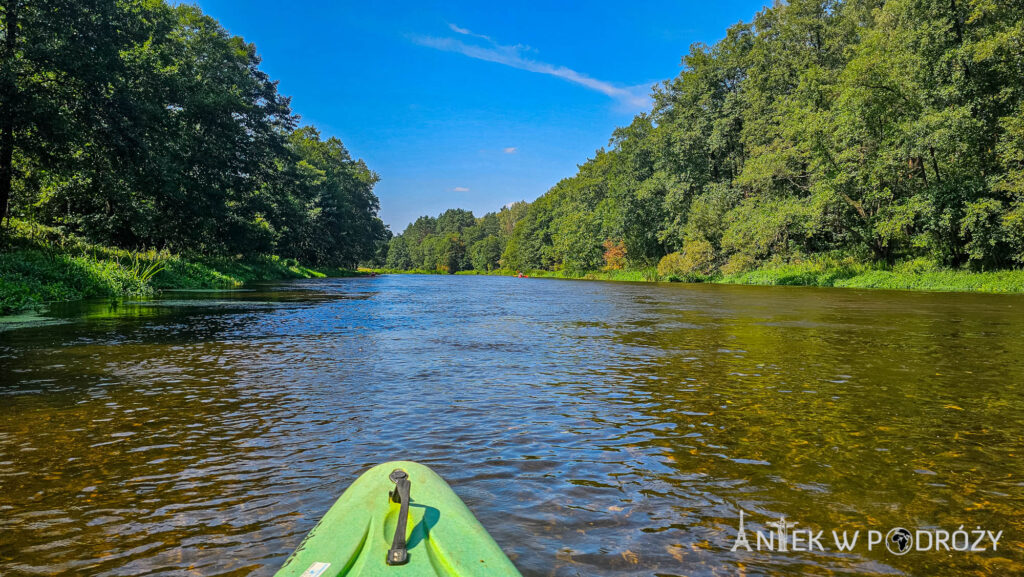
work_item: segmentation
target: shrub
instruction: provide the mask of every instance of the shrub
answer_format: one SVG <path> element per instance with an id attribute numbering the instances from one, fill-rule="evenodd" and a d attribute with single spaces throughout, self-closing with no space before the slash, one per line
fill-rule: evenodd
<path id="1" fill-rule="evenodd" d="M 683 264 L 689 274 L 697 274 L 708 276 L 712 274 L 715 269 L 715 265 L 716 257 L 715 250 L 711 243 L 703 239 L 685 241 L 682 252 L 683 258 Z"/>
<path id="2" fill-rule="evenodd" d="M 1004 251 L 1004 237 L 1006 230 L 1003 223 L 1005 208 L 1000 200 L 993 199 L 984 199 L 967 203 L 965 207 L 965 213 L 961 221 L 961 233 L 966 240 L 965 248 L 971 264 L 975 268 L 983 268 L 987 266 L 999 266 L 1001 262 L 1001 255 Z"/>
<path id="3" fill-rule="evenodd" d="M 1018 201 L 1008 213 L 1003 218 L 1002 226 L 1006 237 L 1011 247 L 1011 257 L 1017 264 L 1024 264 L 1024 201 Z"/>
<path id="4" fill-rule="evenodd" d="M 804 242 L 815 234 L 818 221 L 817 212 L 820 208 L 803 199 L 768 200 L 755 198 L 751 198 L 744 201 L 724 216 L 725 229 L 722 235 L 721 246 L 726 252 L 745 252 L 757 258 L 763 258 L 773 255 L 790 256 L 793 251 L 801 248 Z"/>
<path id="5" fill-rule="evenodd" d="M 605 250 L 603 257 L 605 262 L 604 270 L 620 270 L 625 266 L 626 262 L 627 251 L 624 243 L 621 241 L 606 240 L 602 243 Z"/>
<path id="6" fill-rule="evenodd" d="M 700 281 L 712 275 L 715 269 L 715 261 L 716 257 L 714 249 L 709 241 L 702 239 L 685 241 L 682 251 L 669 254 L 662 258 L 658 265 L 658 274 L 671 280 Z"/>
<path id="7" fill-rule="evenodd" d="M 721 273 L 725 275 L 733 275 L 747 272 L 752 270 L 757 267 L 758 262 L 754 257 L 746 253 L 734 253 L 720 269 Z"/>
<path id="8" fill-rule="evenodd" d="M 667 278 L 670 280 L 677 280 L 684 274 L 683 269 L 683 255 L 679 252 L 673 252 L 663 257 L 659 262 L 657 266 L 657 271 L 659 276 Z"/>
<path id="9" fill-rule="evenodd" d="M 906 261 L 896 264 L 893 268 L 893 272 L 900 274 L 919 274 L 937 271 L 941 268 L 938 262 L 932 259 L 923 257 L 919 257 L 911 260 Z"/>

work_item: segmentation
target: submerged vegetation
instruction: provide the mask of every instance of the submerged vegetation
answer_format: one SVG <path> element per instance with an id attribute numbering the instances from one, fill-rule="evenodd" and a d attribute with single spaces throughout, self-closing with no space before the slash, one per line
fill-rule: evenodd
<path id="1" fill-rule="evenodd" d="M 657 269 L 658 278 L 678 280 L 953 290 L 1023 290 L 1024 238 L 1024 5 L 1017 2 L 970 0 L 793 0 L 763 9 L 752 22 L 736 24 L 715 46 L 696 44 L 684 58 L 681 75 L 654 88 L 652 110 L 614 132 L 609 145 L 534 202 L 517 204 L 480 218 L 459 209 L 419 219 L 390 241 L 387 266 L 394 269 L 418 268 L 445 271 L 543 271 L 564 277 L 635 275 L 609 271 Z"/>
<path id="2" fill-rule="evenodd" d="M 353 159 L 338 138 L 324 138 L 313 128 L 301 125 L 274 81 L 261 70 L 257 50 L 193 6 L 153 0 L 21 0 L 0 4 L 0 251 L 0 309 L 8 311 L 39 301 L 117 294 L 143 294 L 161 286 L 224 284 L 271 275 L 308 274 L 295 260 L 317 267 L 351 267 L 374 258 L 391 235 L 377 215 L 379 202 L 372 189 L 379 178 L 360 160 Z"/>

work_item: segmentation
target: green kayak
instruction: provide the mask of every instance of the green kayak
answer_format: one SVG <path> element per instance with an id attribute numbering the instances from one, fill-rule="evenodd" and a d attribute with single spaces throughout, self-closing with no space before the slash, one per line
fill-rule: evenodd
<path id="1" fill-rule="evenodd" d="M 414 462 L 396 461 L 375 466 L 359 477 L 342 495 L 306 537 L 277 573 L 275 577 L 420 576 L 520 576 L 519 572 L 448 484 L 428 467 Z"/>

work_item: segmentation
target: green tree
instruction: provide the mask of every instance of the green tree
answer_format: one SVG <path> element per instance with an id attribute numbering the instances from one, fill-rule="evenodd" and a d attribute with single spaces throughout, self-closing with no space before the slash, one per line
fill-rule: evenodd
<path id="1" fill-rule="evenodd" d="M 318 131 L 310 126 L 294 131 L 290 139 L 291 149 L 299 159 L 299 165 L 306 168 L 298 197 L 303 206 L 297 217 L 301 220 L 294 228 L 294 234 L 284 239 L 291 247 L 288 253 L 311 263 L 351 266 L 374 255 L 378 243 L 386 239 L 386 228 L 377 215 L 380 205 L 372 190 L 379 178 L 360 160 L 353 160 L 340 140 L 333 138 L 322 140 Z"/>
<path id="2" fill-rule="evenodd" d="M 476 242 L 470 247 L 470 255 L 472 268 L 479 271 L 490 271 L 499 268 L 502 251 L 501 240 L 496 236 L 488 236 L 483 239 Z"/>
<path id="3" fill-rule="evenodd" d="M 391 239 L 387 253 L 386 268 L 397 270 L 408 270 L 413 269 L 416 265 L 411 257 L 406 238 L 400 235 Z"/>
<path id="4" fill-rule="evenodd" d="M 23 196 L 34 197 L 39 182 L 38 173 L 44 165 L 51 171 L 59 171 L 65 181 L 74 179 L 66 173 L 75 167 L 77 154 L 92 140 L 108 133 L 115 137 L 123 123 L 105 124 L 110 119 L 110 107 L 103 105 L 108 100 L 111 80 L 123 77 L 126 67 L 120 56 L 121 52 L 146 39 L 146 23 L 136 14 L 145 8 L 141 2 L 106 0 L 69 1 L 65 0 L 3 0 L 0 4 L 0 153 L 0 221 L 8 215 L 12 193 L 20 186 Z M 26 204 L 35 198 L 26 198 Z"/>
<path id="5" fill-rule="evenodd" d="M 668 263 L 696 258 L 702 276 L 714 265 L 739 273 L 767 260 L 801 259 L 811 254 L 844 255 L 887 263 L 924 256 L 955 266 L 990 268 L 1024 264 L 1024 81 L 1024 4 L 997 0 L 792 0 L 766 7 L 749 22 L 731 26 L 718 44 L 694 44 L 684 58 L 681 74 L 654 89 L 652 110 L 614 132 L 607 150 L 602 150 L 532 203 L 514 204 L 498 213 L 499 233 L 484 231 L 482 225 L 450 228 L 469 242 L 473 258 L 481 241 L 496 236 L 502 245 L 502 267 L 586 270 L 601 267 L 602 244 L 623 242 L 628 266 L 647 266 L 674 252 Z"/>

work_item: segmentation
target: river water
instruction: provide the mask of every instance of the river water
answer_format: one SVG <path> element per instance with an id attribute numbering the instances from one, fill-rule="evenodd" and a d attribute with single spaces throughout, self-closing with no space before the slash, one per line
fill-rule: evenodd
<path id="1" fill-rule="evenodd" d="M 427 463 L 444 476 L 526 576 L 585 575 L 1021 574 L 1024 563 L 1024 297 L 800 288 L 633 284 L 488 277 L 388 276 L 291 282 L 232 292 L 167 294 L 150 301 L 72 304 L 52 312 L 59 322 L 0 332 L 0 575 L 271 575 L 346 486 L 363 470 L 385 460 L 410 459 Z M 900 556 L 866 544 L 867 531 L 956 529 L 1004 531 L 996 551 L 916 551 Z M 750 541 L 781 516 L 823 536 L 824 551 L 732 551 L 742 508 Z M 853 552 L 836 552 L 830 531 L 863 534 Z"/>

